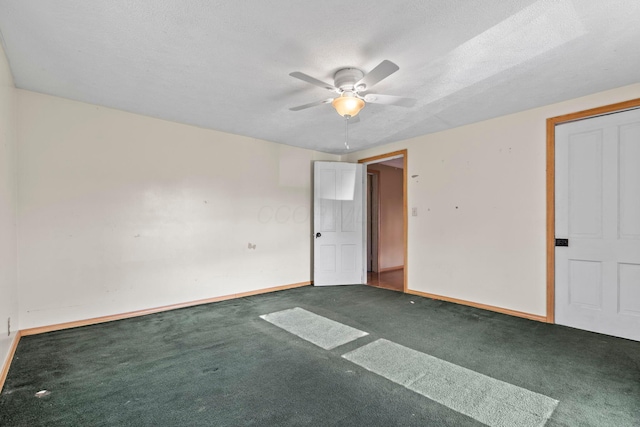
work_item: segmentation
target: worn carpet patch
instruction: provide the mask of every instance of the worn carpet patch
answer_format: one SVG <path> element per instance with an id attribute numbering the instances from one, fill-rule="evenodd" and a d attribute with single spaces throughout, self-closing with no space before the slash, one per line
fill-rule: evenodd
<path id="1" fill-rule="evenodd" d="M 371 371 L 441 404 L 475 419 L 491 427 L 539 427 L 544 426 L 558 404 L 557 400 L 493 378 L 383 339 L 380 339 L 343 355 L 344 358 Z"/>
<path id="2" fill-rule="evenodd" d="M 368 333 L 318 315 L 298 307 L 259 316 L 263 319 L 324 349 L 330 350 L 364 336 L 368 335 Z"/>

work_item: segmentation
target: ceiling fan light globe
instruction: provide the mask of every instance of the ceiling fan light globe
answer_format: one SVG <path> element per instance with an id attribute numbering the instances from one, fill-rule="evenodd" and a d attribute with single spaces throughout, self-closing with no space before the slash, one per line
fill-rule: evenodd
<path id="1" fill-rule="evenodd" d="M 342 117 L 348 116 L 352 117 L 356 116 L 359 112 L 365 105 L 365 103 L 362 99 L 351 96 L 343 96 L 336 98 L 332 101 L 332 105 L 336 110 Z"/>

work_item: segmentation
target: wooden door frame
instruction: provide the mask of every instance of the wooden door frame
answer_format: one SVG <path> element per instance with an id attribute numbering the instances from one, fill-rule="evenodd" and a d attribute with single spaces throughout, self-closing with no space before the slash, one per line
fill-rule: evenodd
<path id="1" fill-rule="evenodd" d="M 397 157 L 402 156 L 403 160 L 403 228 L 404 250 L 404 275 L 403 292 L 406 293 L 408 289 L 408 217 L 407 182 L 407 178 L 408 174 L 407 170 L 408 160 L 408 150 L 406 149 L 396 151 L 358 160 L 358 163 L 368 164 L 371 163 L 378 163 L 392 157 Z"/>
<path id="2" fill-rule="evenodd" d="M 631 109 L 640 108 L 640 98 L 577 112 L 550 118 L 547 119 L 546 138 L 546 199 L 547 209 L 546 213 L 547 225 L 546 245 L 547 259 L 547 298 L 546 323 L 555 323 L 555 129 L 556 125 Z"/>
<path id="3" fill-rule="evenodd" d="M 375 207 L 377 211 L 376 220 L 377 218 L 376 227 L 376 243 L 375 247 L 376 263 L 376 270 L 374 270 L 372 265 L 372 272 L 379 273 L 380 267 L 380 171 L 374 170 L 369 171 L 366 164 L 365 166 L 365 172 L 372 175 L 376 177 L 377 203 Z M 373 211 L 374 206 L 372 206 Z M 367 191 L 367 195 L 369 194 Z"/>

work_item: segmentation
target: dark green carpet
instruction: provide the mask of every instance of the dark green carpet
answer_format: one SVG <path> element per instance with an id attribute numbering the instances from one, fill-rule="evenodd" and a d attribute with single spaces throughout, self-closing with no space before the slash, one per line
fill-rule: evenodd
<path id="1" fill-rule="evenodd" d="M 368 371 L 339 356 L 380 337 L 561 401 L 546 426 L 640 426 L 640 343 L 506 316 L 481 310 L 363 286 L 354 287 L 307 287 L 69 330 L 22 338 L 0 398 L 0 426 L 429 426 L 478 426 L 482 424 Z M 371 334 L 333 350 L 323 350 L 261 319 L 257 316 L 297 306 Z M 52 394 L 38 399 L 34 393 L 46 389 Z"/>

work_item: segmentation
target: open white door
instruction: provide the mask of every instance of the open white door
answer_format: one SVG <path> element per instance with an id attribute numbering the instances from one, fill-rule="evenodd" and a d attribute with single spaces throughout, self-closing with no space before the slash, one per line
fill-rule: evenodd
<path id="1" fill-rule="evenodd" d="M 362 164 L 330 162 L 314 162 L 314 285 L 366 284 L 365 243 L 365 220 L 364 216 L 366 175 Z"/>
<path id="2" fill-rule="evenodd" d="M 640 340 L 640 109 L 563 124 L 556 127 L 556 213 L 555 281 L 556 285 L 555 319 L 557 323 L 578 328 L 636 340 Z"/>

